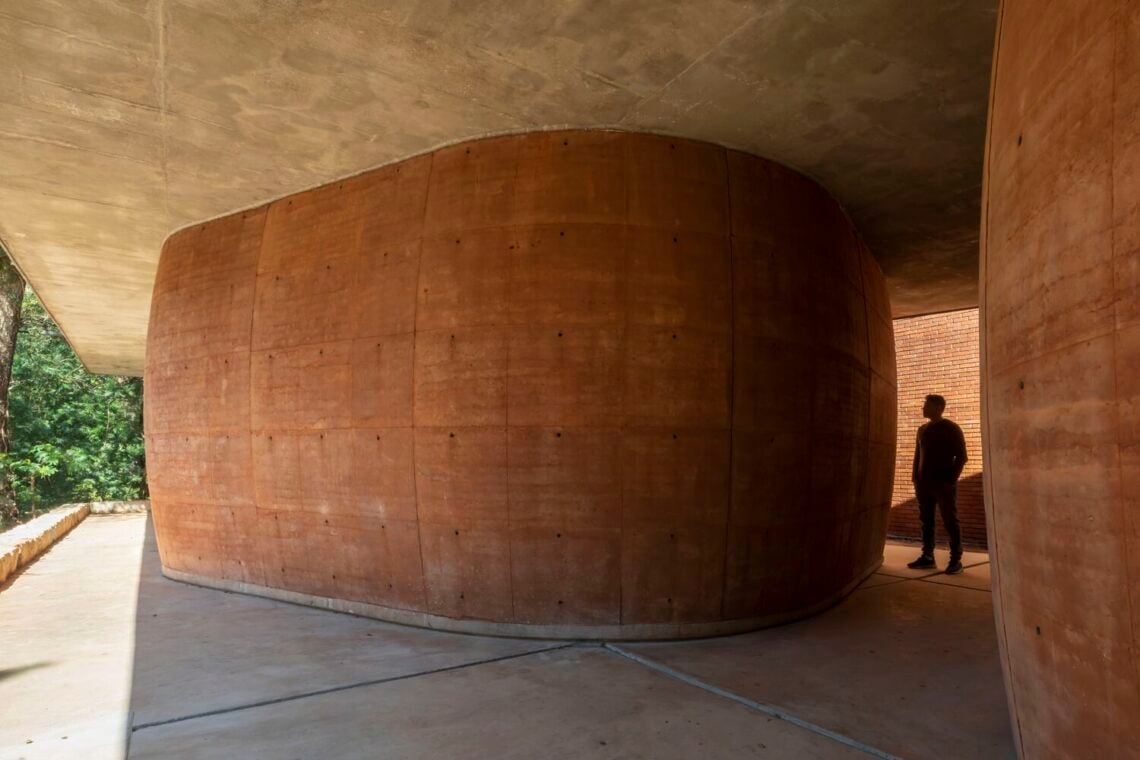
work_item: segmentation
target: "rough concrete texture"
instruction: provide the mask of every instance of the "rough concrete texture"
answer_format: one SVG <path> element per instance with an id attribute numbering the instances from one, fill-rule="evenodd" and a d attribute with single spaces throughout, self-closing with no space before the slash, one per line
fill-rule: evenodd
<path id="1" fill-rule="evenodd" d="M 1013 717 L 1024 757 L 1140 757 L 1140 359 L 1140 4 L 1129 0 L 1005 0 L 999 28 L 987 154 L 983 258 L 983 362 L 987 492 L 999 632 Z"/>
<path id="2" fill-rule="evenodd" d="M 28 564 L 83 520 L 90 513 L 90 507 L 87 503 L 57 508 L 27 522 L 0 533 L 0 586 L 14 573 Z"/>
<path id="3" fill-rule="evenodd" d="M 140 513 L 149 511 L 150 505 L 148 500 L 132 500 L 128 501 L 112 501 L 92 502 L 90 505 L 91 514 L 103 515 L 108 514 L 121 514 Z"/>
<path id="4" fill-rule="evenodd" d="M 702 139 L 772 158 L 814 176 L 849 208 L 888 274 L 899 315 L 975 305 L 978 202 L 987 82 L 996 0 L 763 0 L 698 0 L 609 4 L 582 0 L 492 0 L 458 3 L 416 0 L 267 3 L 257 0 L 141 0 L 129 3 L 58 0 L 4 0 L 0 28 L 0 100 L 6 120 L 0 139 L 0 237 L 92 371 L 136 374 L 142 371 L 148 308 L 160 245 L 171 230 L 451 143 L 493 133 L 563 126 L 614 126 Z"/>
<path id="5" fill-rule="evenodd" d="M 877 574 L 832 612 L 785 628 L 708 641 L 622 648 L 648 660 L 635 662 L 602 648 L 429 632 L 176 583 L 160 577 L 157 551 L 143 514 L 89 519 L 0 595 L 0 642 L 7 660 L 1 683 L 0 757 L 9 758 L 120 758 L 129 732 L 131 758 L 439 758 L 464 757 L 841 758 L 893 754 L 909 758 L 1005 758 L 1012 750 L 987 592 L 939 586 L 934 575 L 912 580 Z M 913 548 L 888 546 L 883 572 L 904 570 Z M 983 556 L 961 578 L 981 577 Z"/>
<path id="6" fill-rule="evenodd" d="M 567 131 L 494 138 L 460 145 L 183 231 L 166 244 L 156 286 L 146 373 L 148 470 L 163 563 L 174 571 L 441 616 L 531 626 L 622 626 L 622 635 L 669 636 L 709 632 L 708 623 L 804 612 L 851 589 L 880 560 L 894 459 L 894 356 L 887 294 L 877 266 L 839 206 L 814 183 L 771 162 L 703 143 L 619 132 Z"/>

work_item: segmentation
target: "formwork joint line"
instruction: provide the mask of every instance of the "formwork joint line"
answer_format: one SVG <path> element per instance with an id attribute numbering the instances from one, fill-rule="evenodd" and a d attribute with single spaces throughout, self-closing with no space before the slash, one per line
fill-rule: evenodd
<path id="1" fill-rule="evenodd" d="M 131 733 L 142 730 L 181 722 L 279 704 L 364 687 L 412 679 L 418 677 L 454 671 L 565 649 L 575 646 L 574 642 L 569 642 L 534 650 L 478 660 L 422 671 L 368 680 L 297 694 L 211 710 L 173 718 L 140 724 L 131 728 Z"/>
<path id="2" fill-rule="evenodd" d="M 776 706 L 760 702 L 706 682 L 634 652 L 613 644 L 607 643 L 602 646 L 613 653 L 673 679 L 737 703 L 757 712 L 779 719 L 848 747 L 885 760 L 903 760 L 902 758 L 816 724 L 798 717 Z"/>

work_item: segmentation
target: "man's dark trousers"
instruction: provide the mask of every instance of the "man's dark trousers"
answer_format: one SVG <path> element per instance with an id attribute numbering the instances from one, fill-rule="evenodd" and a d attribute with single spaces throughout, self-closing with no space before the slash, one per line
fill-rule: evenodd
<path id="1" fill-rule="evenodd" d="M 951 561 L 960 560 L 962 553 L 961 533 L 956 508 L 956 482 L 927 481 L 916 483 L 916 495 L 918 502 L 922 529 L 923 555 L 934 557 L 935 537 L 935 510 L 937 505 L 942 516 L 943 523 L 950 540 Z"/>

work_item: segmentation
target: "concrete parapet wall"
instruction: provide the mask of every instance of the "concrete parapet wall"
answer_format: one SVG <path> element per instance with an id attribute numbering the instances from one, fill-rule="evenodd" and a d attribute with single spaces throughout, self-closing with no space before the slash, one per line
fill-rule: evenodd
<path id="1" fill-rule="evenodd" d="M 87 517 L 90 512 L 90 505 L 85 503 L 60 507 L 0 534 L 0 586 L 19 569 L 28 564 Z"/>
<path id="2" fill-rule="evenodd" d="M 733 621 L 779 620 L 838 597 L 881 559 L 895 454 L 895 373 L 890 311 L 882 274 L 841 207 L 815 182 L 764 159 L 704 143 L 611 131 L 518 134 L 457 145 L 180 231 L 164 247 L 154 293 L 146 370 L 148 467 L 160 553 L 166 571 L 402 611 L 434 621 L 480 621 L 525 635 L 536 629 L 681 631 Z"/>

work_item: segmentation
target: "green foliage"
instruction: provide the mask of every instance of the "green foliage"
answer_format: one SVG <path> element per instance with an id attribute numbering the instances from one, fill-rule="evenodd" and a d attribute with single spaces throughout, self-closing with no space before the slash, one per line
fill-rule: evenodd
<path id="1" fill-rule="evenodd" d="M 9 403 L 11 447 L 7 462 L 21 511 L 78 501 L 143 498 L 147 494 L 142 433 L 142 379 L 93 375 L 85 369 L 33 293 L 26 292 L 13 364 Z"/>

